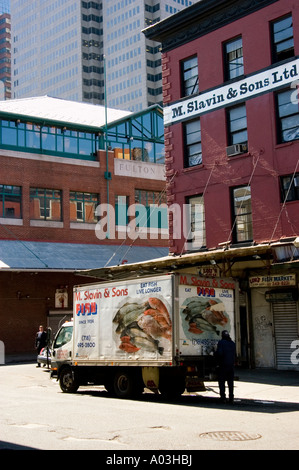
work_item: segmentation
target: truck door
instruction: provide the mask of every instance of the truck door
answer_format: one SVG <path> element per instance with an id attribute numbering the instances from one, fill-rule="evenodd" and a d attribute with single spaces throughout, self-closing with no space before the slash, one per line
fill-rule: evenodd
<path id="1" fill-rule="evenodd" d="M 56 367 L 62 365 L 60 364 L 70 360 L 72 355 L 72 344 L 73 326 L 71 323 L 70 325 L 64 324 L 58 332 L 55 338 L 53 345 L 52 358 L 53 356 L 52 365 L 52 369 Z"/>

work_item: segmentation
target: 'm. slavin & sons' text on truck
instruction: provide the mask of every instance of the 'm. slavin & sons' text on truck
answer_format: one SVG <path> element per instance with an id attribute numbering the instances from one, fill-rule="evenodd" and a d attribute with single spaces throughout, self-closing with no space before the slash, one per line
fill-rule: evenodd
<path id="1" fill-rule="evenodd" d="M 228 330 L 234 339 L 234 327 L 235 293 L 238 287 L 233 279 L 203 278 L 184 273 L 78 286 L 74 288 L 74 304 L 73 321 L 64 324 L 58 332 L 53 343 L 52 367 L 56 372 L 62 391 L 71 393 L 76 392 L 79 386 L 89 384 L 104 385 L 108 392 L 124 398 L 136 396 L 142 392 L 144 387 L 169 397 L 175 397 L 186 391 L 196 391 L 203 390 L 203 381 L 215 378 L 215 360 L 214 353 L 223 329 Z"/>

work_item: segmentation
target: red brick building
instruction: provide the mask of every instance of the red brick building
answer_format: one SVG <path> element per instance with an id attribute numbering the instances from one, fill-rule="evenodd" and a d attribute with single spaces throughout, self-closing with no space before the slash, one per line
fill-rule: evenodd
<path id="1" fill-rule="evenodd" d="M 299 108 L 298 104 L 299 62 L 299 12 L 295 0 L 203 0 L 144 31 L 147 38 L 162 42 L 162 48 L 165 139 L 165 157 L 168 204 L 189 205 L 190 212 L 187 221 L 181 218 L 181 228 L 188 224 L 187 237 L 174 237 L 174 225 L 170 219 L 170 251 L 175 255 L 192 252 L 197 260 L 197 272 L 208 272 L 207 264 L 213 263 L 216 272 L 239 280 L 240 295 L 236 305 L 237 335 L 243 361 L 262 367 L 298 369 L 298 290 L 299 180 Z"/>
<path id="2" fill-rule="evenodd" d="M 168 253 L 168 236 L 165 197 L 163 114 L 160 107 L 156 106 L 135 114 L 82 103 L 69 102 L 48 97 L 0 102 L 0 283 L 0 340 L 4 342 L 6 354 L 33 351 L 34 335 L 40 323 L 55 329 L 61 320 L 72 315 L 72 285 L 90 281 L 77 275 L 76 271 L 156 258 Z"/>

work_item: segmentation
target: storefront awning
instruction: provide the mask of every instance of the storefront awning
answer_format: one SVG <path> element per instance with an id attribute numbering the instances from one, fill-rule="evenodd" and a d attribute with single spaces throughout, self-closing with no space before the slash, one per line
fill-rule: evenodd
<path id="1" fill-rule="evenodd" d="M 169 255 L 155 259 L 149 259 L 145 261 L 115 265 L 110 264 L 109 266 L 83 271 L 78 274 L 90 277 L 118 279 L 129 276 L 156 274 L 168 271 L 175 271 L 179 269 L 191 268 L 209 263 L 214 264 L 225 262 L 232 263 L 246 259 L 251 259 L 272 258 L 272 249 L 270 244 L 263 244 L 236 248 L 228 248 L 226 245 L 224 248 L 207 251 L 192 252 L 180 255 Z"/>

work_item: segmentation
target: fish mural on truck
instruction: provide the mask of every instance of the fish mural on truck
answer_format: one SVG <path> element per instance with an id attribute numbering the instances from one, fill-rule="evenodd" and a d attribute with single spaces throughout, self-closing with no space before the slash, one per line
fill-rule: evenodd
<path id="1" fill-rule="evenodd" d="M 172 324 L 168 308 L 166 307 L 165 302 L 156 297 L 149 297 L 146 301 L 138 302 L 134 299 L 126 299 L 125 303 L 118 306 L 118 309 L 113 319 L 113 323 L 117 325 L 115 331 L 117 338 L 119 349 L 128 353 L 134 353 L 140 351 L 147 351 L 153 353 L 157 353 L 162 356 L 165 348 L 160 344 L 166 340 L 170 341 L 172 336 Z"/>
<path id="2" fill-rule="evenodd" d="M 229 322 L 229 318 L 225 310 L 225 307 L 222 301 L 218 299 L 205 299 L 197 296 L 193 296 L 186 299 L 181 306 L 181 314 L 184 331 L 190 337 L 190 333 L 193 335 L 200 335 L 204 336 L 208 335 L 214 336 L 215 338 L 219 337 L 220 333 L 223 329 L 230 329 Z"/>

